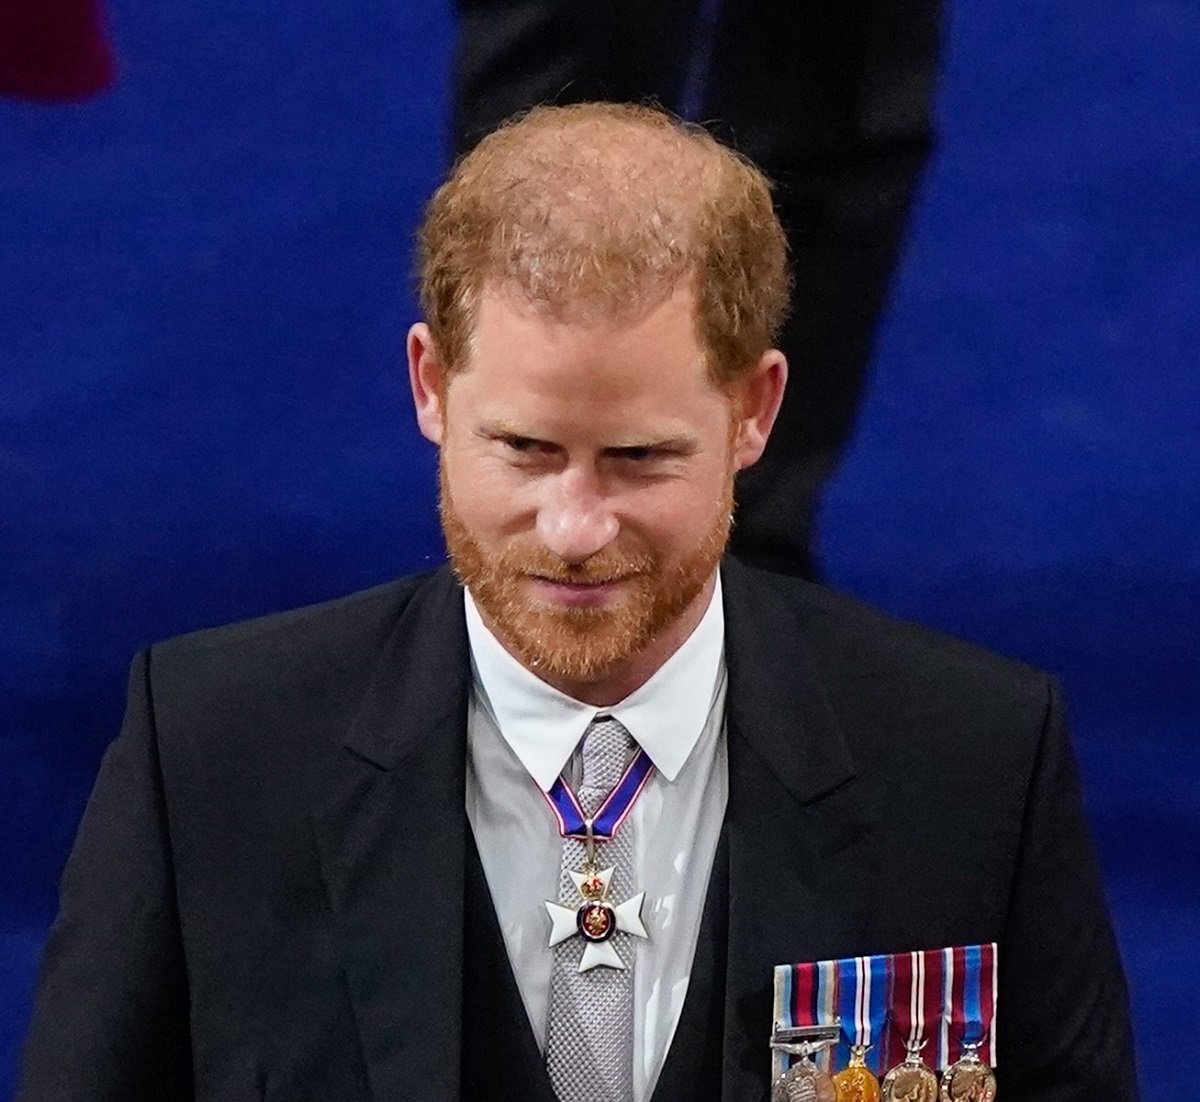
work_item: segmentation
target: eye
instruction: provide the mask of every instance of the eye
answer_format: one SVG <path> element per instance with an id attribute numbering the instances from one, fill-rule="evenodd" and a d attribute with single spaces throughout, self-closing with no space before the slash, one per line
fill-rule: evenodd
<path id="1" fill-rule="evenodd" d="M 496 437 L 509 458 L 515 461 L 543 463 L 557 455 L 560 451 L 554 444 L 538 439 L 515 434 L 504 434 Z"/>
<path id="2" fill-rule="evenodd" d="M 507 451 L 519 454 L 528 454 L 547 451 L 553 446 L 539 439 L 513 433 L 497 432 L 488 434 L 488 438 L 497 443 Z"/>
<path id="3" fill-rule="evenodd" d="M 662 453 L 659 449 L 649 446 L 632 446 L 614 449 L 612 453 L 615 458 L 636 463 L 641 463 L 660 457 Z"/>

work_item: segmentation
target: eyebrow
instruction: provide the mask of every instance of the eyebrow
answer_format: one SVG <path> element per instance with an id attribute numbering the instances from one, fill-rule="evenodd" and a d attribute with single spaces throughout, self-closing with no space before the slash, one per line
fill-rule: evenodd
<path id="1" fill-rule="evenodd" d="M 662 437 L 649 436 L 643 437 L 629 437 L 603 446 L 602 450 L 609 452 L 641 449 L 688 454 L 694 453 L 699 448 L 696 438 L 688 433 Z M 487 439 L 518 438 L 557 446 L 557 442 L 540 436 L 512 422 L 501 420 L 483 422 L 476 430 L 477 434 Z"/>
<path id="2" fill-rule="evenodd" d="M 697 450 L 698 444 L 694 437 L 687 435 L 678 435 L 673 437 L 644 439 L 606 445 L 604 450 L 611 452 L 615 451 L 642 450 L 668 452 L 680 454 L 692 454 Z"/>
<path id="3" fill-rule="evenodd" d="M 517 437 L 535 439 L 530 434 L 524 431 L 514 423 L 506 421 L 484 421 L 476 428 L 476 434 L 487 438 Z"/>

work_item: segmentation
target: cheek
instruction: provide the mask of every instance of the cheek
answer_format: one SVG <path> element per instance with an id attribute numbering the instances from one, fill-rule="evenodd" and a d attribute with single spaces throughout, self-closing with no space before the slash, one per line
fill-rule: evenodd
<path id="1" fill-rule="evenodd" d="M 476 537 L 484 540 L 510 534 L 532 526 L 536 516 L 536 505 L 532 498 L 528 480 L 518 477 L 511 466 L 491 457 L 484 457 L 461 451 L 444 450 L 442 458 L 444 490 L 448 492 L 458 518 Z"/>
<path id="2" fill-rule="evenodd" d="M 646 494 L 626 520 L 662 549 L 675 548 L 689 550 L 710 533 L 717 521 L 732 508 L 732 478 L 714 470 L 707 477 L 686 482 L 671 483 Z"/>

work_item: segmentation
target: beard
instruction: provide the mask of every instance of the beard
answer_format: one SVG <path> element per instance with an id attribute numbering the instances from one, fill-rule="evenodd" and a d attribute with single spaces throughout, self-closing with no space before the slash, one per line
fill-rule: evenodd
<path id="1" fill-rule="evenodd" d="M 539 675 L 587 684 L 599 681 L 645 649 L 694 602 L 716 569 L 728 543 L 733 506 L 732 475 L 716 508 L 714 522 L 695 547 L 680 560 L 667 561 L 639 536 L 620 534 L 615 542 L 580 563 L 569 563 L 540 544 L 534 534 L 515 539 L 500 550 L 484 550 L 455 510 L 444 462 L 439 463 L 439 514 L 452 566 L 460 582 L 467 587 L 489 626 L 520 662 Z M 616 601 L 603 607 L 574 607 L 541 600 L 530 595 L 529 579 L 534 577 L 569 583 L 596 583 L 622 579 L 622 592 Z"/>

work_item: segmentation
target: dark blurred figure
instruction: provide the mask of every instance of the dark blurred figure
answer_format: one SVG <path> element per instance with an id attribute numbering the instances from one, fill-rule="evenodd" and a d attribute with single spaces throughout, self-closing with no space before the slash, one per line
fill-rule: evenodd
<path id="1" fill-rule="evenodd" d="M 29 100 L 54 102 L 82 99 L 108 89 L 115 81 L 116 67 L 104 24 L 104 15 L 98 0 L 0 0 L 0 94 Z"/>
<path id="2" fill-rule="evenodd" d="M 507 116 L 538 102 L 653 101 L 696 117 L 759 164 L 777 184 L 777 203 L 791 246 L 795 283 L 792 317 L 780 343 L 792 369 L 787 398 L 764 459 L 740 477 L 733 551 L 748 561 L 776 571 L 811 576 L 816 572 L 812 544 L 818 495 L 852 429 L 879 316 L 896 261 L 916 185 L 932 146 L 932 103 L 939 38 L 939 0 L 848 0 L 835 4 L 796 0 L 723 0 L 715 11 L 713 0 L 619 0 L 582 4 L 559 0 L 458 0 L 460 35 L 455 78 L 454 130 L 456 151 L 462 153 Z"/>

